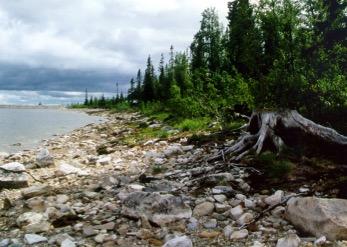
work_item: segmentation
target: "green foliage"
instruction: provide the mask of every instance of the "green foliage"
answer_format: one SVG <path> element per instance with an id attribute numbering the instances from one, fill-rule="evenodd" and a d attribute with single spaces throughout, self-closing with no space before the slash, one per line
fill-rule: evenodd
<path id="1" fill-rule="evenodd" d="M 175 125 L 175 127 L 183 131 L 195 131 L 205 129 L 209 126 L 207 125 L 212 121 L 208 118 L 197 118 L 193 119 L 185 119 L 181 122 Z"/>
<path id="2" fill-rule="evenodd" d="M 175 52 L 171 45 L 167 62 L 163 53 L 160 59 L 159 66 L 156 71 L 149 55 L 144 77 L 139 69 L 135 78 L 131 79 L 127 99 L 123 98 L 122 93 L 112 100 L 102 97 L 98 99 L 86 97 L 85 103 L 76 107 L 92 107 L 125 110 L 131 107 L 138 107 L 144 114 L 151 115 L 160 112 L 168 113 L 166 118 L 181 120 L 207 117 L 216 119 L 220 122 L 230 121 L 234 111 L 248 112 L 255 108 L 290 108 L 299 110 L 310 118 L 314 114 L 325 115 L 329 112 L 347 112 L 347 55 L 346 9 L 347 5 L 345 0 L 306 0 L 302 1 L 290 0 L 260 0 L 257 5 L 252 5 L 249 0 L 233 0 L 228 4 L 227 29 L 223 28 L 215 9 L 210 8 L 203 11 L 200 26 L 193 39 L 189 52 Z M 186 128 L 195 128 L 193 124 L 189 123 Z"/>

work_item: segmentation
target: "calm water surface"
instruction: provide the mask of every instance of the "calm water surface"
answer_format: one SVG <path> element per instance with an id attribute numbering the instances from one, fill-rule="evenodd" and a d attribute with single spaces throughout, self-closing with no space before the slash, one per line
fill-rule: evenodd
<path id="1" fill-rule="evenodd" d="M 57 134 L 63 134 L 88 124 L 102 121 L 101 117 L 87 115 L 86 113 L 70 111 L 62 109 L 18 109 L 0 108 L 0 152 L 6 152 L 13 153 L 25 149 L 32 148 L 39 144 L 41 140 L 49 138 Z"/>

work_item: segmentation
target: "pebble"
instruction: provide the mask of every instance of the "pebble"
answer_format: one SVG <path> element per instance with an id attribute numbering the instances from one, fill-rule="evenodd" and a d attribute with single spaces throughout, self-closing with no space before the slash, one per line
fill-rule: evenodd
<path id="1" fill-rule="evenodd" d="M 27 244 L 28 243 L 30 245 L 48 241 L 49 240 L 45 237 L 35 234 L 25 234 L 24 238 Z"/>
<path id="2" fill-rule="evenodd" d="M 213 212 L 214 208 L 214 204 L 210 202 L 203 202 L 195 207 L 193 211 L 193 215 L 199 217 L 209 215 Z"/>
<path id="3" fill-rule="evenodd" d="M 233 240 L 238 240 L 243 239 L 248 237 L 248 230 L 246 229 L 242 229 L 244 230 L 235 231 L 231 234 L 230 239 Z"/>

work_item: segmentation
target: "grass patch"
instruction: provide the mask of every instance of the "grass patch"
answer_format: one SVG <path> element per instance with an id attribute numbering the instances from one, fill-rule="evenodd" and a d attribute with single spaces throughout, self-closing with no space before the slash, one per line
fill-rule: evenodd
<path id="1" fill-rule="evenodd" d="M 212 121 L 208 118 L 197 118 L 195 119 L 185 119 L 182 121 L 176 124 L 174 126 L 182 131 L 195 131 L 207 129 L 209 124 Z"/>

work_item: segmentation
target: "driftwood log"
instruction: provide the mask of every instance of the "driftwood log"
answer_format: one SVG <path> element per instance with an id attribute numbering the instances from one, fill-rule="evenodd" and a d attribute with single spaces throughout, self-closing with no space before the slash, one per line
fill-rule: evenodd
<path id="1" fill-rule="evenodd" d="M 333 129 L 318 124 L 304 117 L 294 110 L 287 110 L 280 112 L 254 112 L 250 118 L 249 122 L 246 128 L 246 132 L 231 146 L 223 150 L 216 156 L 209 158 L 210 162 L 224 158 L 227 154 L 234 161 L 239 161 L 248 154 L 252 153 L 259 154 L 264 151 L 268 150 L 279 153 L 285 148 L 291 148 L 304 155 L 309 156 L 325 157 L 336 161 L 343 162 L 347 162 L 347 136 L 342 135 Z"/>

